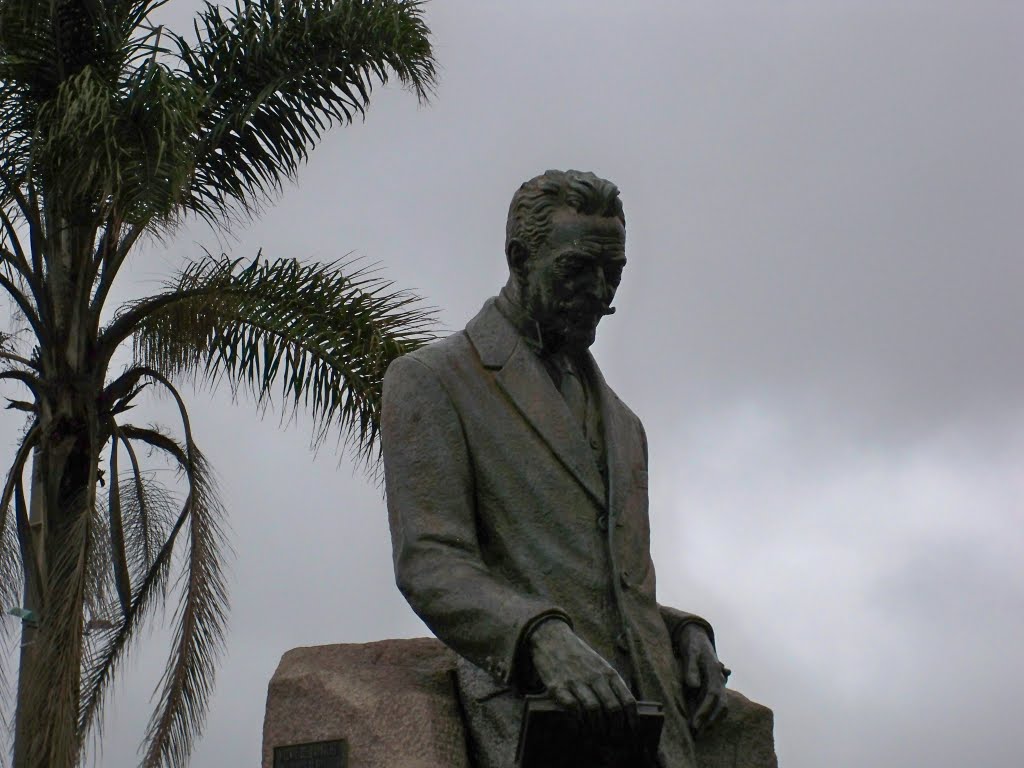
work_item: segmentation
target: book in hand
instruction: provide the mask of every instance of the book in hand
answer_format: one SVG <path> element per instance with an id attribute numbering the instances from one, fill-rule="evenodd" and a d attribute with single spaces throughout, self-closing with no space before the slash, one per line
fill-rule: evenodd
<path id="1" fill-rule="evenodd" d="M 630 734 L 594 734 L 582 728 L 575 713 L 561 708 L 555 701 L 544 695 L 526 696 L 516 759 L 516 768 L 647 768 L 656 766 L 656 756 L 664 719 L 663 706 L 656 702 L 637 702 L 636 729 Z"/>

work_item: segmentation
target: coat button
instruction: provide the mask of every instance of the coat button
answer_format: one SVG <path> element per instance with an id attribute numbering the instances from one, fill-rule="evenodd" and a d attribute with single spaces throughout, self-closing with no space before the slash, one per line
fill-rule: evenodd
<path id="1" fill-rule="evenodd" d="M 627 637 L 625 632 L 621 632 L 616 636 L 615 643 L 618 649 L 625 652 L 629 652 L 629 646 Z"/>
<path id="2" fill-rule="evenodd" d="M 620 582 L 623 588 L 629 589 L 632 586 L 629 579 L 629 574 L 628 570 L 623 569 L 620 573 Z"/>
<path id="3" fill-rule="evenodd" d="M 597 526 L 599 530 L 603 532 L 608 530 L 609 524 L 609 519 L 607 514 L 601 514 L 597 519 Z"/>
<path id="4" fill-rule="evenodd" d="M 589 442 L 590 446 L 594 451 L 598 450 L 600 446 L 599 441 L 595 438 L 590 438 Z"/>

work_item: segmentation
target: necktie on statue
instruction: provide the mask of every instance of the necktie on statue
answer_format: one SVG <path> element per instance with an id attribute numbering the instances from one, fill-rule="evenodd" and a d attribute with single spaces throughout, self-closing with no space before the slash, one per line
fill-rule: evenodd
<path id="1" fill-rule="evenodd" d="M 567 357 L 561 357 L 558 361 L 558 367 L 561 374 L 560 391 L 562 396 L 581 429 L 586 430 L 587 401 L 585 389 L 577 371 Z"/>

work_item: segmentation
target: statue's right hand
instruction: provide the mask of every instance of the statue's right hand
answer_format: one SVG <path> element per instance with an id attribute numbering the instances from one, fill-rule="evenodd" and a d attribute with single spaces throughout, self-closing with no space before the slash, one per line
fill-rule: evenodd
<path id="1" fill-rule="evenodd" d="M 566 622 L 556 619 L 549 619 L 538 625 L 531 633 L 529 639 L 534 668 L 550 696 L 561 706 L 576 713 L 584 725 L 596 733 L 610 731 L 619 733 L 632 732 L 636 723 L 637 707 L 635 699 L 615 669 L 573 632 Z"/>

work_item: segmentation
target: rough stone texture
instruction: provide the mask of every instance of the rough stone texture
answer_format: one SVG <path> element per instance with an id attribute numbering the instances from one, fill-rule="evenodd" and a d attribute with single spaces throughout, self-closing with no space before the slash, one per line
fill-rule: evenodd
<path id="1" fill-rule="evenodd" d="M 388 640 L 361 645 L 334 645 L 292 649 L 284 655 L 269 685 L 263 736 L 263 768 L 272 768 L 274 746 L 345 738 L 349 743 L 349 764 L 354 768 L 469 768 L 464 730 L 452 682 L 455 656 L 433 637 L 404 640 Z"/>
<path id="2" fill-rule="evenodd" d="M 273 746 L 337 739 L 348 739 L 350 768 L 472 768 L 467 755 L 466 738 L 452 680 L 456 656 L 434 638 L 388 640 L 361 645 L 335 645 L 293 649 L 284 655 L 269 685 L 263 736 L 263 768 L 273 768 Z M 777 768 L 773 737 L 773 712 L 734 691 L 729 691 L 729 713 L 725 720 L 714 725 L 696 745 L 700 768 Z"/>
<path id="3" fill-rule="evenodd" d="M 728 713 L 725 718 L 715 723 L 695 744 L 699 768 L 777 768 L 778 764 L 774 748 L 773 727 L 773 714 L 770 709 L 751 701 L 736 691 L 728 690 Z"/>

